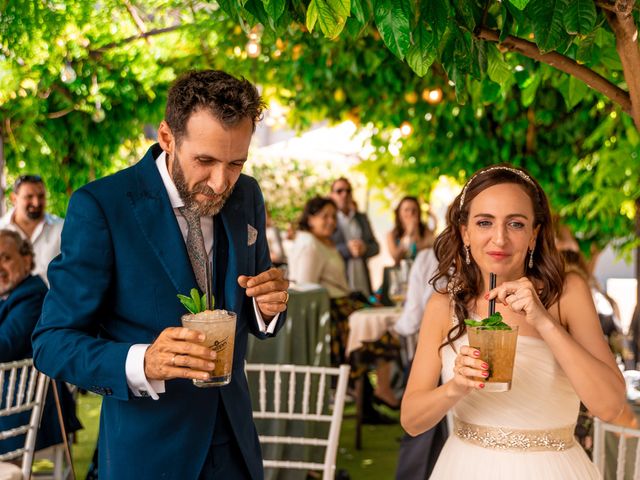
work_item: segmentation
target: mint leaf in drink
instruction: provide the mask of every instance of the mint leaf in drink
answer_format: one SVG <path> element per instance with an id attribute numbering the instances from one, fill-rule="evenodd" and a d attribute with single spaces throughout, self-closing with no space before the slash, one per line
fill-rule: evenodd
<path id="1" fill-rule="evenodd" d="M 178 294 L 177 296 L 185 308 L 190 312 L 194 314 L 198 313 L 198 310 L 197 310 L 192 298 L 184 295 Z"/>
<path id="2" fill-rule="evenodd" d="M 503 321 L 503 318 L 499 311 L 486 318 L 481 321 L 477 321 L 470 319 L 465 319 L 465 324 L 470 327 L 482 327 L 488 330 L 511 330 L 511 327 Z"/>
<path id="3" fill-rule="evenodd" d="M 464 321 L 467 326 L 471 327 L 475 327 L 482 326 L 482 322 L 481 321 L 477 321 L 470 319 L 465 319 Z"/>
<path id="4" fill-rule="evenodd" d="M 204 292 L 201 296 L 197 288 L 193 288 L 190 292 L 190 296 L 179 294 L 176 295 L 182 304 L 190 313 L 195 314 L 209 310 L 214 310 L 215 299 L 212 297 L 211 301 L 212 305 L 207 305 L 206 295 Z"/>

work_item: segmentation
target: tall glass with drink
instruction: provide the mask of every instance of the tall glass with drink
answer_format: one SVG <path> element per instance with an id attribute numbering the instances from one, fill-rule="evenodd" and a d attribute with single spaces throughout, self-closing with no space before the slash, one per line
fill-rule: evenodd
<path id="1" fill-rule="evenodd" d="M 216 352 L 217 356 L 213 361 L 215 365 L 209 380 L 192 380 L 197 387 L 209 387 L 226 385 L 230 383 L 232 374 L 236 319 L 236 313 L 223 310 L 208 310 L 195 314 L 186 314 L 181 319 L 183 327 L 204 333 L 206 337 L 203 344 Z"/>
<path id="2" fill-rule="evenodd" d="M 487 378 L 477 377 L 474 379 L 485 383 L 484 391 L 493 392 L 502 392 L 510 390 L 511 386 L 516 349 L 518 332 L 517 326 L 506 329 L 495 329 L 490 326 L 472 326 L 468 328 L 468 337 L 470 346 L 480 351 L 480 358 L 489 365 L 489 375 Z"/>

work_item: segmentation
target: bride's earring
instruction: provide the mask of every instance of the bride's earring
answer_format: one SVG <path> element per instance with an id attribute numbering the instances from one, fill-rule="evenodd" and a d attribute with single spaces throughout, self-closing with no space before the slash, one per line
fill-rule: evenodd
<path id="1" fill-rule="evenodd" d="M 534 253 L 534 249 L 531 249 L 530 251 L 530 255 L 528 265 L 529 269 L 532 269 L 534 265 L 534 261 L 533 259 Z"/>
<path id="2" fill-rule="evenodd" d="M 470 265 L 471 261 L 470 256 L 470 250 L 469 245 L 464 245 L 465 251 L 465 263 L 468 265 Z"/>

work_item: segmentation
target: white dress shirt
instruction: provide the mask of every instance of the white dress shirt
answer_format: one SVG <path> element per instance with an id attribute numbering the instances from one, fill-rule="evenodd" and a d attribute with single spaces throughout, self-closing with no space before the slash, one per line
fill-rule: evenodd
<path id="1" fill-rule="evenodd" d="M 24 238 L 29 240 L 32 244 L 35 256 L 34 261 L 35 265 L 32 273 L 40 276 L 48 286 L 47 269 L 50 261 L 60 253 L 61 234 L 64 221 L 59 217 L 45 213 L 43 220 L 37 226 L 29 239 L 25 233 L 18 225 L 14 223 L 14 215 L 15 211 L 12 207 L 0 220 L 0 228 L 5 229 L 9 229 L 17 232 Z"/>
<path id="2" fill-rule="evenodd" d="M 144 357 L 149 344 L 134 344 L 129 350 L 126 360 L 125 368 L 128 386 L 135 396 L 150 396 L 155 400 L 159 399 L 158 394 L 165 391 L 164 380 L 148 380 L 144 372 Z M 166 163 L 166 153 L 162 152 L 157 158 L 156 163 L 175 215 L 185 243 L 188 231 L 187 221 L 178 210 L 185 205 L 170 175 Z M 214 239 L 214 225 L 212 216 L 205 216 L 200 218 L 206 251 L 210 260 L 212 260 Z M 259 330 L 264 333 L 273 333 L 278 319 L 279 314 L 275 316 L 267 326 L 262 317 L 254 298 L 253 305 Z"/>
<path id="3" fill-rule="evenodd" d="M 430 278 L 435 274 L 438 266 L 438 262 L 432 248 L 428 248 L 418 252 L 410 271 L 407 290 L 406 301 L 403 308 L 401 316 L 394 326 L 395 331 L 401 335 L 408 336 L 415 334 L 419 331 L 422 319 L 427 302 L 435 290 L 429 282 Z"/>

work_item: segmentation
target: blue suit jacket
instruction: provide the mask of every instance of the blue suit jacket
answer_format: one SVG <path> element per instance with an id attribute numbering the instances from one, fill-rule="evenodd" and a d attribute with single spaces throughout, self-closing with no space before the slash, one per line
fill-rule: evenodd
<path id="1" fill-rule="evenodd" d="M 183 238 L 155 162 L 162 149 L 155 144 L 137 165 L 80 188 L 71 198 L 62 235 L 61 254 L 51 263 L 48 274 L 51 287 L 33 337 L 34 356 L 37 367 L 49 375 L 104 395 L 100 426 L 100 479 L 197 479 L 212 441 L 218 405 L 223 402 L 252 478 L 262 478 L 261 452 L 252 418 L 251 402 L 243 368 L 249 331 L 262 339 L 267 336 L 259 332 L 251 300 L 237 284 L 238 275 L 255 275 L 271 267 L 265 232 L 265 210 L 262 195 L 254 179 L 241 175 L 231 196 L 220 213 L 222 227 L 215 231 L 216 243 L 222 235 L 228 242 L 228 256 L 215 259 L 217 269 L 224 269 L 223 285 L 215 285 L 216 290 L 224 290 L 224 298 L 216 298 L 216 307 L 234 311 L 238 315 L 232 381 L 228 386 L 202 389 L 193 386 L 190 380 L 169 380 L 159 400 L 132 396 L 126 382 L 125 361 L 129 348 L 136 343 L 151 343 L 164 328 L 180 325 L 180 317 L 186 312 L 176 297 L 177 292 L 187 294 L 197 283 L 191 267 Z M 259 232 L 256 242 L 248 246 L 248 224 Z M 282 325 L 285 315 L 281 313 L 276 330 Z"/>

